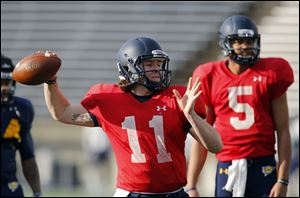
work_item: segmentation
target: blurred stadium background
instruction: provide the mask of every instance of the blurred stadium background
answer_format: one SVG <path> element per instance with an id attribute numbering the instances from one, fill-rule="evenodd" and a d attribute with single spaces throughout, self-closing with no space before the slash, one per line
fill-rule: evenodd
<path id="1" fill-rule="evenodd" d="M 289 107 L 294 159 L 291 171 L 291 179 L 287 195 L 299 197 L 299 167 L 298 163 L 299 155 L 299 1 L 154 1 L 21 1 L 1 1 L 1 52 L 12 58 L 15 64 L 23 57 L 39 50 L 50 50 L 55 52 L 62 58 L 62 66 L 59 72 L 58 77 L 62 90 L 74 103 L 78 103 L 88 90 L 90 86 L 96 83 L 114 83 L 118 81 L 118 75 L 115 58 L 120 45 L 129 38 L 136 36 L 149 36 L 158 40 L 170 57 L 170 64 L 173 71 L 173 83 L 185 84 L 192 71 L 197 65 L 208 61 L 222 58 L 218 45 L 218 29 L 221 22 L 227 17 L 234 14 L 244 14 L 250 16 L 257 24 L 262 37 L 261 42 L 262 49 L 261 56 L 279 56 L 287 59 L 293 67 L 296 82 L 288 89 L 288 103 Z M 43 86 L 28 86 L 17 84 L 16 95 L 28 98 L 33 102 L 36 115 L 32 131 L 35 143 L 37 161 L 39 166 L 43 191 L 45 196 L 112 196 L 114 192 L 116 168 L 112 153 L 106 139 L 92 129 L 66 125 L 53 121 L 45 105 L 43 94 Z M 214 182 L 216 163 L 213 155 L 209 155 L 198 185 L 201 196 L 214 196 Z M 27 196 L 31 196 L 31 192 L 21 173 L 18 173 L 25 190 Z M 190 137 L 187 138 L 187 153 L 189 149 Z M 96 160 L 94 152 L 101 151 Z M 100 138 L 99 142 L 95 142 L 96 138 Z"/>

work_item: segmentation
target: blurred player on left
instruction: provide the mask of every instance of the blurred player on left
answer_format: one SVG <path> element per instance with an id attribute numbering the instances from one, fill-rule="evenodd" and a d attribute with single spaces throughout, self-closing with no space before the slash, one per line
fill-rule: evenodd
<path id="1" fill-rule="evenodd" d="M 1 54 L 1 197 L 24 197 L 22 188 L 16 177 L 16 151 L 18 149 L 21 157 L 23 173 L 33 192 L 33 196 L 37 197 L 41 196 L 40 180 L 39 173 L 36 161 L 35 161 L 33 140 L 31 136 L 30 131 L 34 115 L 33 107 L 30 101 L 26 99 L 14 96 L 15 85 L 16 83 L 12 78 L 12 73 L 14 66 L 11 59 Z"/>

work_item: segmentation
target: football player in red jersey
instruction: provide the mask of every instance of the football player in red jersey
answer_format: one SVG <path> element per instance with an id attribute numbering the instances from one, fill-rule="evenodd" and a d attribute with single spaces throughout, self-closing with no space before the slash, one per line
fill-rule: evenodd
<path id="1" fill-rule="evenodd" d="M 286 90 L 294 82 L 293 72 L 288 62 L 281 58 L 259 58 L 260 48 L 260 36 L 256 26 L 249 17 L 237 15 L 228 18 L 222 23 L 219 33 L 219 44 L 227 58 L 226 60 L 206 63 L 197 67 L 193 74 L 193 79 L 200 78 L 203 99 L 206 105 L 207 119 L 219 132 L 224 145 L 223 149 L 216 154 L 218 161 L 216 176 L 215 196 L 221 197 L 242 196 L 286 196 L 289 174 L 289 169 L 291 157 L 291 144 L 289 128 L 289 120 Z M 196 187 L 197 179 L 205 161 L 206 151 L 199 143 L 193 142 L 191 150 L 191 160 L 189 165 L 187 190 L 190 196 L 199 196 Z M 278 168 L 274 158 L 275 152 L 275 134 L 278 141 Z"/>
<path id="2" fill-rule="evenodd" d="M 195 102 L 201 93 L 198 89 L 201 83 L 197 80 L 192 86 L 191 77 L 187 87 L 179 86 L 170 86 L 171 74 L 168 64 L 169 58 L 156 41 L 146 37 L 139 37 L 128 40 L 120 49 L 117 57 L 120 80 L 119 85 L 111 84 L 97 84 L 93 85 L 79 105 L 70 104 L 60 89 L 54 78 L 43 86 L 47 106 L 53 118 L 63 123 L 90 127 L 101 126 L 106 133 L 115 154 L 118 168 L 116 196 L 128 196 L 132 197 L 141 196 L 156 196 L 188 196 L 183 189 L 186 184 L 186 162 L 184 153 L 185 141 L 188 132 L 208 150 L 215 153 L 221 150 L 222 144 L 217 131 L 203 119 L 205 115 L 204 103 L 195 106 Z"/>

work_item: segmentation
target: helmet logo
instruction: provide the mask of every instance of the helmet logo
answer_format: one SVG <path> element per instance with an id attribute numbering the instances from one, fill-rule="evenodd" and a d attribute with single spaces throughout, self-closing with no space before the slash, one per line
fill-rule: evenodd
<path id="1" fill-rule="evenodd" d="M 13 68 L 11 67 L 12 66 L 6 63 L 2 64 L 4 65 L 1 65 L 1 79 L 10 79 L 8 80 L 12 79 L 12 72 Z M 3 68 L 4 71 L 2 71 Z"/>
<path id="2" fill-rule="evenodd" d="M 10 69 L 12 67 L 6 63 L 4 63 L 4 64 L 0 66 L 4 69 Z"/>
<path id="3" fill-rule="evenodd" d="M 237 31 L 239 37 L 253 37 L 254 35 L 254 31 L 251 29 L 238 29 L 238 33 Z"/>
<path id="4" fill-rule="evenodd" d="M 155 58 L 155 55 L 162 55 L 167 56 L 167 54 L 162 50 L 152 50 L 152 56 L 153 54 Z"/>
<path id="5" fill-rule="evenodd" d="M 134 60 L 133 62 L 132 58 L 129 58 L 128 61 L 130 64 L 134 64 Z"/>

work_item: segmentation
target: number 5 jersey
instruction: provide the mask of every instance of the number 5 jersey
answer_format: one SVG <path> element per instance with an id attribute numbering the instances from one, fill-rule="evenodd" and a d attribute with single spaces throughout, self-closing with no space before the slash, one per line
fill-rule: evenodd
<path id="1" fill-rule="evenodd" d="M 293 72 L 288 62 L 280 58 L 261 58 L 252 66 L 248 68 L 242 73 L 237 75 L 230 72 L 226 65 L 227 61 L 212 62 L 201 65 L 193 72 L 193 79 L 200 77 L 203 101 L 208 105 L 212 107 L 216 118 L 214 125 L 221 136 L 224 146 L 221 152 L 217 153 L 217 159 L 221 161 L 228 161 L 236 159 L 240 159 L 246 157 L 256 157 L 269 156 L 275 154 L 275 127 L 272 120 L 271 101 L 275 98 L 282 95 L 293 82 Z"/>

